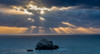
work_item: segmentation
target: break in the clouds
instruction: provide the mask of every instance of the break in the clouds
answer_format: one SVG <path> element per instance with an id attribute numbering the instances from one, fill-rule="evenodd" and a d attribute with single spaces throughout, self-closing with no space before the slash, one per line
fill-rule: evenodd
<path id="1" fill-rule="evenodd" d="M 0 4 L 0 13 L 4 14 L 15 15 L 34 15 L 32 13 L 27 11 L 27 10 L 22 11 L 18 11 L 14 9 L 11 8 L 11 5 L 10 7 L 5 5 Z"/>
<path id="2" fill-rule="evenodd" d="M 80 33 L 100 33 L 100 22 L 99 24 L 100 18 L 100 9 L 99 11 L 100 5 L 98 4 L 100 1 L 98 0 L 87 0 L 89 1 L 83 0 L 84 1 L 78 0 L 4 0 L 0 1 L 0 26 L 15 27 L 21 27 L 22 30 L 24 26 L 25 27 L 29 28 L 24 31 L 26 33 L 61 33 L 59 34 L 64 33 L 68 33 L 66 34 L 72 33 L 70 34 L 75 33 L 73 34 Z"/>

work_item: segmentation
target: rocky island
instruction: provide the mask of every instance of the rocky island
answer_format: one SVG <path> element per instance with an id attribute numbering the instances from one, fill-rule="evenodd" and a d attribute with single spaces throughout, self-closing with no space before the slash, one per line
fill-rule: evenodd
<path id="1" fill-rule="evenodd" d="M 46 39 L 43 39 L 39 41 L 36 46 L 35 50 L 55 50 L 59 49 L 59 46 L 58 45 L 54 45 L 53 43 L 54 42 Z"/>

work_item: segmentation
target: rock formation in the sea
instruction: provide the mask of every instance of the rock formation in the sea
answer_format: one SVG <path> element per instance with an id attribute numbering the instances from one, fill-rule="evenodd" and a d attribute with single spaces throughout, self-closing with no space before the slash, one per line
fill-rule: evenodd
<path id="1" fill-rule="evenodd" d="M 43 40 L 40 40 L 37 44 L 35 49 L 38 50 L 52 50 L 59 49 L 59 46 L 53 44 L 53 41 L 50 41 L 46 39 L 41 39 Z"/>
<path id="2" fill-rule="evenodd" d="M 29 52 L 31 51 L 35 51 L 31 49 L 26 50 Z"/>

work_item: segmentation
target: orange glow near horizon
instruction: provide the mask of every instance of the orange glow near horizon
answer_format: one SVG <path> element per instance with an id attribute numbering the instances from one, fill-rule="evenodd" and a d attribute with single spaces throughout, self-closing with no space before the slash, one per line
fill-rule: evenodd
<path id="1" fill-rule="evenodd" d="M 0 26 L 0 33 L 3 34 L 16 33 L 23 33 L 29 28 L 19 27 L 12 27 Z"/>
<path id="2" fill-rule="evenodd" d="M 60 27 L 56 28 L 49 28 L 52 33 L 55 34 L 53 33 L 58 34 L 93 34 L 100 33 L 100 29 L 98 28 L 88 28 L 80 27 L 76 28 L 66 27 Z M 0 28 L 0 34 L 9 34 L 13 33 L 11 34 L 16 33 L 33 33 L 34 35 L 34 29 L 38 28 L 35 26 L 31 26 L 30 28 L 20 27 L 10 27 L 4 26 L 0 26 L 1 30 Z M 44 27 L 39 27 L 39 33 L 37 34 L 45 34 L 45 30 L 46 31 Z"/>
<path id="3" fill-rule="evenodd" d="M 56 28 L 50 28 L 50 29 L 53 33 L 54 31 L 59 34 L 93 34 L 100 33 L 100 29 L 93 28 L 89 28 L 79 27 L 75 28 L 67 27 L 60 27 Z"/>
<path id="4" fill-rule="evenodd" d="M 43 27 L 39 27 L 39 34 L 45 33 L 45 31 Z"/>
<path id="5" fill-rule="evenodd" d="M 69 33 L 73 33 L 73 32 L 70 28 L 66 27 L 65 26 L 65 31 L 66 29 Z"/>
<path id="6" fill-rule="evenodd" d="M 57 33 L 62 33 L 59 28 L 54 28 L 54 31 Z"/>
<path id="7" fill-rule="evenodd" d="M 70 33 L 66 30 L 64 29 L 66 28 L 60 27 L 58 28 L 64 33 Z"/>
<path id="8" fill-rule="evenodd" d="M 80 27 L 76 30 L 79 31 L 82 33 L 92 33 L 90 34 L 95 33 L 95 32 L 90 29 L 81 27 Z"/>

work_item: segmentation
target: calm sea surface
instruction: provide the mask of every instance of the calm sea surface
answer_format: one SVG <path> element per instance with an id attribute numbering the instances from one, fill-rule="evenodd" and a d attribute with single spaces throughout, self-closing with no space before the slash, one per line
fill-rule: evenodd
<path id="1" fill-rule="evenodd" d="M 18 35 L 14 36 L 8 36 L 0 35 L 0 54 L 100 54 L 100 35 L 58 35 L 52 36 L 54 35 L 50 36 L 45 35 L 47 36 L 36 36 L 32 35 L 28 36 L 30 35 L 24 36 L 25 35 L 21 36 L 16 36 Z M 40 40 L 42 39 L 46 39 L 54 41 L 54 45 L 55 44 L 60 46 L 60 49 L 58 50 L 47 50 L 43 51 L 43 50 L 40 51 L 36 50 L 32 52 L 28 52 L 25 50 L 30 49 L 34 49 L 36 45 L 36 43 Z"/>

